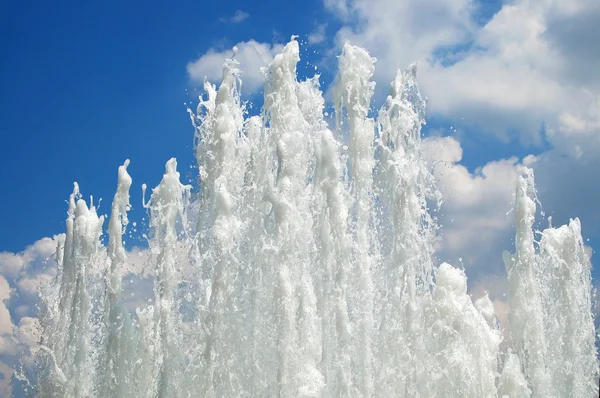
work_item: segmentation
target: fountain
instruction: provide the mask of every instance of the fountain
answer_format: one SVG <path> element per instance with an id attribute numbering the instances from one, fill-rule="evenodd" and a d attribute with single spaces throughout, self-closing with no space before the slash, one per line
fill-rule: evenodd
<path id="1" fill-rule="evenodd" d="M 374 118 L 369 117 L 375 60 L 363 49 L 347 44 L 343 48 L 333 95 L 336 118 L 335 132 L 323 118 L 324 101 L 317 76 L 298 82 L 296 74 L 300 45 L 293 38 L 266 68 L 264 106 L 260 116 L 247 117 L 240 95 L 241 79 L 237 60 L 226 60 L 221 86 L 204 83 L 205 96 L 190 114 L 194 126 L 200 190 L 197 198 L 180 180 L 175 158 L 168 161 L 163 179 L 145 203 L 150 219 L 149 249 L 154 285 L 152 302 L 133 311 L 124 306 L 120 273 L 128 258 L 121 238 L 128 224 L 129 192 L 132 181 L 125 162 L 118 170 L 118 184 L 108 225 L 108 247 L 101 245 L 103 218 L 81 198 L 77 184 L 70 198 L 66 235 L 57 248 L 59 276 L 43 290 L 41 320 L 44 331 L 38 354 L 39 372 L 32 388 L 39 397 L 587 397 L 597 395 L 598 363 L 591 305 L 590 261 L 584 249 L 578 219 L 566 226 L 546 229 L 536 250 L 532 226 L 537 206 L 532 171 L 523 167 L 516 189 L 516 254 L 504 254 L 509 283 L 510 333 L 501 333 L 489 296 L 471 301 L 464 272 L 448 264 L 434 265 L 433 241 L 439 228 L 433 215 L 442 200 L 421 151 L 421 127 L 425 119 L 425 103 L 418 89 L 415 65 L 396 75 L 385 103 Z"/>

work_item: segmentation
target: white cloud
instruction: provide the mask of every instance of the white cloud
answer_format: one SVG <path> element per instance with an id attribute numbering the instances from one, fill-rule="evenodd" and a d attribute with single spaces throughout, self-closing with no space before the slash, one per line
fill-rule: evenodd
<path id="1" fill-rule="evenodd" d="M 7 308 L 5 303 L 10 297 L 11 293 L 11 289 L 6 279 L 0 274 L 0 334 L 11 334 L 14 326 L 11 319 L 10 314 Z M 0 351 L 4 350 L 0 347 Z"/>
<path id="2" fill-rule="evenodd" d="M 4 375 L 0 380 L 0 396 L 10 396 L 13 391 L 12 376 L 20 361 L 26 361 L 39 337 L 39 323 L 35 317 L 39 291 L 41 284 L 53 277 L 56 271 L 54 258 L 57 237 L 40 239 L 19 253 L 4 252 L 0 253 L 0 372 Z"/>
<path id="3" fill-rule="evenodd" d="M 1 333 L 6 333 L 6 328 L 11 328 L 8 333 L 12 335 L 13 324 L 18 324 L 23 317 L 30 316 L 35 316 L 39 297 L 40 287 L 43 283 L 53 278 L 56 273 L 55 257 L 57 237 L 40 239 L 21 252 L 17 253 L 4 252 L 0 254 L 0 277 L 3 277 L 10 287 L 9 293 L 1 298 L 10 314 L 8 317 L 0 315 L 0 327 Z M 0 278 L 0 290 L 4 289 L 4 284 Z M 1 315 L 4 309 L 0 307 L 0 313 Z"/>
<path id="4" fill-rule="evenodd" d="M 54 276 L 56 271 L 55 267 L 54 256 L 56 249 L 56 237 L 54 238 L 43 238 L 28 246 L 24 251 L 17 253 L 4 252 L 0 253 L 0 299 L 3 303 L 0 307 L 0 333 L 7 333 L 12 334 L 13 323 L 19 324 L 21 317 L 35 315 L 40 285 Z"/>
<path id="5" fill-rule="evenodd" d="M 5 275 L 12 279 L 16 278 L 23 267 L 29 260 L 25 258 L 21 255 L 8 252 L 2 252 L 0 255 L 0 272 Z"/>
<path id="6" fill-rule="evenodd" d="M 4 252 L 0 252 L 0 273 L 11 280 L 14 280 L 18 278 L 20 273 L 27 270 L 27 268 L 35 266 L 41 267 L 43 262 L 54 254 L 56 249 L 56 243 L 54 238 L 44 238 L 37 241 L 22 252 L 18 253 Z"/>
<path id="7" fill-rule="evenodd" d="M 464 116 L 468 123 L 495 133 L 502 137 L 512 129 L 518 129 L 524 134 L 519 137 L 524 142 L 539 142 L 538 134 L 542 123 L 552 123 L 555 111 L 563 109 L 568 103 L 565 97 L 577 95 L 578 88 L 568 86 L 560 78 L 562 65 L 559 53 L 546 38 L 547 24 L 545 16 L 539 8 L 523 2 L 506 5 L 484 26 L 474 33 L 473 49 L 452 65 L 447 66 L 438 61 L 423 67 L 423 84 L 430 97 L 432 110 L 448 117 Z"/>
<path id="8" fill-rule="evenodd" d="M 249 18 L 250 15 L 248 13 L 241 10 L 236 10 L 234 14 L 232 16 L 228 17 L 224 17 L 219 19 L 220 22 L 225 23 L 229 22 L 230 23 L 239 23 Z"/>
<path id="9" fill-rule="evenodd" d="M 434 137 L 423 140 L 424 155 L 432 165 L 433 173 L 444 199 L 440 221 L 442 225 L 442 233 L 439 239 L 438 253 L 440 260 L 457 264 L 461 262 L 473 275 L 481 270 L 474 269 L 484 267 L 489 272 L 489 265 L 494 265 L 497 271 L 501 271 L 501 254 L 511 235 L 514 215 L 510 212 L 513 206 L 516 181 L 518 160 L 514 158 L 490 162 L 472 173 L 459 163 L 463 152 L 459 142 L 453 137 Z"/>
<path id="10" fill-rule="evenodd" d="M 466 125 L 497 134 L 501 139 L 516 138 L 527 144 L 540 144 L 540 128 L 544 123 L 547 129 L 556 128 L 562 114 L 590 107 L 590 90 L 598 96 L 600 85 L 600 76 L 594 66 L 600 59 L 600 52 L 593 34 L 600 20 L 600 2 L 589 0 L 563 2 L 519 0 L 503 4 L 500 10 L 483 26 L 475 22 L 480 3 L 470 0 L 417 1 L 367 0 L 356 0 L 352 2 L 324 1 L 332 11 L 345 8 L 356 17 L 346 24 L 337 34 L 338 47 L 347 40 L 365 47 L 378 59 L 376 75 L 378 81 L 391 81 L 397 67 L 403 67 L 415 61 L 419 64 L 419 79 L 423 90 L 429 98 L 429 111 L 457 121 L 457 125 Z"/>
<path id="11" fill-rule="evenodd" d="M 260 69 L 265 66 L 282 50 L 283 46 L 278 44 L 259 43 L 254 40 L 245 42 L 241 42 L 236 45 L 238 49 L 236 58 L 240 63 L 240 68 L 243 82 L 242 89 L 245 92 L 256 92 L 263 86 L 264 78 Z M 196 60 L 187 64 L 187 71 L 192 81 L 201 82 L 206 78 L 213 83 L 218 83 L 222 78 L 223 64 L 225 59 L 233 56 L 233 50 L 227 50 L 219 52 L 212 48 L 208 52 Z"/>
<path id="12" fill-rule="evenodd" d="M 473 29 L 468 12 L 471 2 L 467 0 L 423 0 L 394 1 L 388 0 L 356 0 L 350 3 L 344 2 L 326 1 L 325 4 L 332 10 L 347 9 L 356 16 L 356 22 L 348 24 L 337 33 L 336 39 L 339 47 L 346 41 L 366 47 L 378 59 L 376 80 L 391 81 L 397 67 L 403 67 L 415 61 L 425 61 L 435 48 L 445 45 L 453 45 L 470 37 L 470 33 Z"/>

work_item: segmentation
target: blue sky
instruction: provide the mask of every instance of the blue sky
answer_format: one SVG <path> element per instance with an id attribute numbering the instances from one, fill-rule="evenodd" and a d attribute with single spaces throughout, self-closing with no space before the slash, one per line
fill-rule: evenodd
<path id="1" fill-rule="evenodd" d="M 157 186 L 169 157 L 177 157 L 183 175 L 193 180 L 193 131 L 184 103 L 195 106 L 204 75 L 217 81 L 222 61 L 238 44 L 246 97 L 260 104 L 260 75 L 258 71 L 294 33 L 302 43 L 300 77 L 311 75 L 317 65 L 325 92 L 335 73 L 336 57 L 345 40 L 366 47 L 377 59 L 375 109 L 381 104 L 395 69 L 417 61 L 422 91 L 429 97 L 425 153 L 438 163 L 435 172 L 446 203 L 440 219 L 444 227 L 438 250 L 439 259 L 466 266 L 472 290 L 485 289 L 501 295 L 505 288 L 501 251 L 513 246 L 512 195 L 518 164 L 533 166 L 544 211 L 559 225 L 578 215 L 582 220 L 584 237 L 593 249 L 600 245 L 600 186 L 600 73 L 589 65 L 599 65 L 600 51 L 593 34 L 600 21 L 600 6 L 596 0 L 531 1 L 421 0 L 311 0 L 300 2 L 259 1 L 199 2 L 58 2 L 4 3 L 0 8 L 0 118 L 0 178 L 3 184 L 0 212 L 0 297 L 6 304 L 0 314 L 0 372 L 11 366 L 25 344 L 21 339 L 27 329 L 22 320 L 34 317 L 35 289 L 52 274 L 45 258 L 52 254 L 52 236 L 63 232 L 67 198 L 77 180 L 85 197 L 103 198 L 100 213 L 108 213 L 116 182 L 116 169 L 127 158 L 131 159 L 133 221 L 142 222 L 141 183 Z M 540 229 L 547 223 L 540 216 Z"/>

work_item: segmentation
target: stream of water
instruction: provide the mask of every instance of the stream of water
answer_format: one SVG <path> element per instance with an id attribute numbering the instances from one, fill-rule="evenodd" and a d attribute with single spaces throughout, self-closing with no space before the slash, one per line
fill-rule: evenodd
<path id="1" fill-rule="evenodd" d="M 248 117 L 240 97 L 241 81 L 238 62 L 227 59 L 219 88 L 207 82 L 197 111 L 189 112 L 194 125 L 200 192 L 197 197 L 181 182 L 175 158 L 167 162 L 164 177 L 145 203 L 150 217 L 149 254 L 154 283 L 153 302 L 131 311 L 123 304 L 122 271 L 128 255 L 123 245 L 132 180 L 127 171 L 128 160 L 119 168 L 117 188 L 108 223 L 108 245 L 101 244 L 103 220 L 92 203 L 82 200 L 77 184 L 70 198 L 66 232 L 58 247 L 59 276 L 43 291 L 43 336 L 38 356 L 41 370 L 35 383 L 37 397 L 597 397 L 598 364 L 591 304 L 590 261 L 584 249 L 579 220 L 543 231 L 539 244 L 533 241 L 536 197 L 532 170 L 522 167 L 516 188 L 516 253 L 504 255 L 508 277 L 509 331 L 501 331 L 488 295 L 472 302 L 463 270 L 435 262 L 433 242 L 438 231 L 435 213 L 441 198 L 421 151 L 421 127 L 425 119 L 425 103 L 417 85 L 415 65 L 396 75 L 384 105 L 370 118 L 375 61 L 364 49 L 346 44 L 341 54 L 333 94 L 336 124 L 330 127 L 324 116 L 325 103 L 318 76 L 298 82 L 299 43 L 292 39 L 265 69 L 264 105 L 260 115 Z"/>

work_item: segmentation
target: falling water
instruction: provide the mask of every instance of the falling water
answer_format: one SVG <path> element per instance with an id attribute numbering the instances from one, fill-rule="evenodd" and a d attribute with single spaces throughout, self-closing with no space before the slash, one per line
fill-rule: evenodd
<path id="1" fill-rule="evenodd" d="M 38 357 L 40 369 L 34 389 L 40 397 L 572 397 L 589 397 L 597 395 L 598 363 L 591 306 L 590 262 L 582 243 L 579 219 L 566 226 L 545 229 L 536 250 L 533 231 L 536 201 L 532 170 L 522 168 L 516 189 L 516 254 L 504 254 L 509 283 L 510 331 L 501 331 L 488 296 L 471 302 L 464 272 L 446 263 L 435 266 L 432 246 L 438 229 L 434 215 L 441 199 L 421 151 L 421 130 L 425 117 L 425 103 L 418 89 L 415 65 L 396 75 L 386 101 L 374 118 L 369 117 L 375 60 L 363 49 L 346 44 L 342 52 L 334 91 L 335 132 L 324 118 L 324 101 L 317 76 L 298 82 L 299 43 L 293 39 L 267 67 L 262 116 L 248 117 L 240 96 L 241 82 L 238 62 L 227 59 L 219 88 L 206 81 L 198 110 L 190 113 L 194 125 L 200 194 L 192 195 L 190 187 L 182 184 L 175 159 L 168 160 L 164 177 L 145 204 L 150 217 L 149 256 L 154 283 L 153 302 L 130 312 L 123 301 L 121 279 L 128 255 L 121 239 L 128 224 L 130 178 L 127 161 L 119 168 L 117 188 L 108 225 L 108 247 L 101 245 L 103 218 L 81 198 L 77 184 L 70 198 L 66 233 L 57 250 L 59 276 L 43 290 L 41 318 L 44 330 Z"/>

